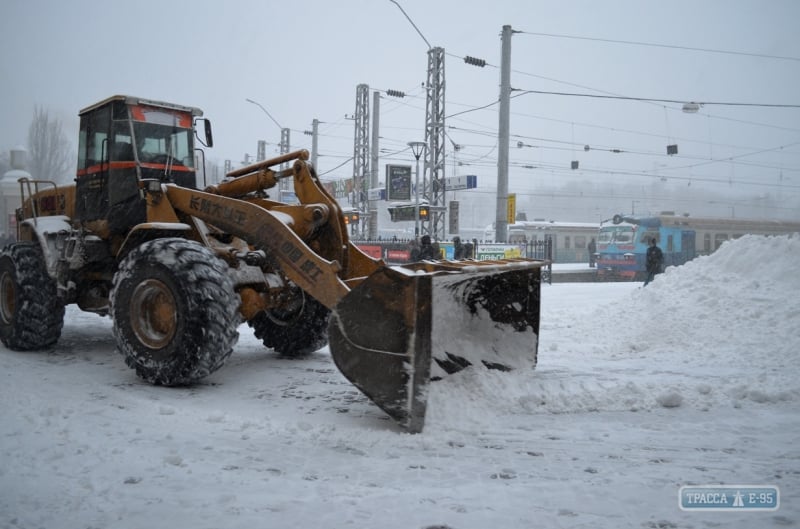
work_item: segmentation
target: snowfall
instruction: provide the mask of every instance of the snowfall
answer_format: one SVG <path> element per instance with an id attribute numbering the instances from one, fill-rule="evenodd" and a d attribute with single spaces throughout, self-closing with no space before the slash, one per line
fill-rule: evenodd
<path id="1" fill-rule="evenodd" d="M 192 388 L 157 388 L 139 380 L 115 350 L 110 319 L 68 308 L 61 340 L 51 351 L 22 353 L 0 348 L 0 527 L 30 529 L 181 528 L 204 529 L 314 528 L 493 529 L 538 528 L 800 528 L 800 235 L 773 237 L 748 236 L 726 243 L 714 254 L 668 270 L 644 289 L 640 283 L 555 283 L 542 285 L 541 329 L 536 370 L 506 372 L 471 368 L 431 384 L 426 428 L 419 434 L 407 434 L 339 374 L 326 347 L 303 360 L 278 358 L 243 324 L 234 354 L 223 368 Z M 765 512 L 697 512 L 680 510 L 679 489 L 691 485 L 754 485 L 780 488 L 780 508 Z"/>

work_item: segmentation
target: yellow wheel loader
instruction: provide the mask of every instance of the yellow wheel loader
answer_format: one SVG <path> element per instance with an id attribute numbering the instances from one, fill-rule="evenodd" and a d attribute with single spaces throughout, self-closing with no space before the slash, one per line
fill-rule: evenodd
<path id="1" fill-rule="evenodd" d="M 51 348 L 60 338 L 66 304 L 111 317 L 118 350 L 138 376 L 151 383 L 171 386 L 192 384 L 220 368 L 233 351 L 241 322 L 248 323 L 265 346 L 282 355 L 300 356 L 327 346 L 340 372 L 389 415 L 412 433 L 423 430 L 428 383 L 463 369 L 531 369 L 535 366 L 539 323 L 541 261 L 518 259 L 491 261 L 430 261 L 392 267 L 363 253 L 349 241 L 342 209 L 319 181 L 304 149 L 232 171 L 218 185 L 198 186 L 196 164 L 203 152 L 194 141 L 212 147 L 211 127 L 199 109 L 129 96 L 114 96 L 80 111 L 78 170 L 74 185 L 59 185 L 43 180 L 21 179 L 22 203 L 16 214 L 17 240 L 0 251 L 0 340 L 13 351 Z M 287 204 L 269 196 L 282 179 L 290 179 L 300 204 Z"/>

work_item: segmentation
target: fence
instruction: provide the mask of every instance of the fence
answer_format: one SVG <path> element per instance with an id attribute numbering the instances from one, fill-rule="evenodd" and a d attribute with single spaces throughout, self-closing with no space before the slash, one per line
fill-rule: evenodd
<path id="1" fill-rule="evenodd" d="M 522 249 L 523 256 L 528 258 L 546 261 L 546 265 L 542 267 L 542 280 L 552 284 L 553 241 L 552 236 L 546 236 L 543 240 L 528 241 L 520 245 Z"/>
<path id="2" fill-rule="evenodd" d="M 505 257 L 523 257 L 546 261 L 546 263 L 542 268 L 542 281 L 552 282 L 553 239 L 549 236 L 544 239 L 514 244 L 488 243 L 475 240 L 464 242 L 469 244 L 472 254 L 469 258 L 480 259 L 501 259 Z M 390 264 L 403 264 L 411 261 L 411 252 L 414 242 L 410 240 L 378 240 L 376 241 L 353 241 L 362 251 L 375 258 L 381 259 Z M 443 259 L 453 259 L 453 242 L 439 242 L 438 246 Z"/>

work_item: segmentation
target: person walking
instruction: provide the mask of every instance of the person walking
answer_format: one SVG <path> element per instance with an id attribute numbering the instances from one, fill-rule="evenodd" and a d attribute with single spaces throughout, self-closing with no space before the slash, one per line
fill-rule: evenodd
<path id="1" fill-rule="evenodd" d="M 649 241 L 649 246 L 646 253 L 646 278 L 643 286 L 647 286 L 654 278 L 656 274 L 660 273 L 663 263 L 663 254 L 660 248 L 657 246 L 655 237 L 651 237 Z"/>
<path id="2" fill-rule="evenodd" d="M 596 253 L 597 249 L 596 247 L 596 243 L 594 238 L 592 238 L 588 245 L 588 250 L 589 266 L 593 268 L 595 267 Z"/>

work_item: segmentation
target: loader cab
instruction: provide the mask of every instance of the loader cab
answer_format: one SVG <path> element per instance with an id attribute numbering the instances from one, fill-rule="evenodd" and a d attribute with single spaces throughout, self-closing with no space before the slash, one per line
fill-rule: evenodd
<path id="1" fill-rule="evenodd" d="M 76 184 L 76 218 L 87 228 L 109 235 L 125 233 L 133 226 L 146 221 L 146 204 L 139 191 L 139 182 L 143 179 L 155 179 L 185 187 L 197 188 L 196 176 L 193 119 L 203 113 L 198 109 L 126 96 L 115 96 L 80 111 L 79 150 Z"/>

